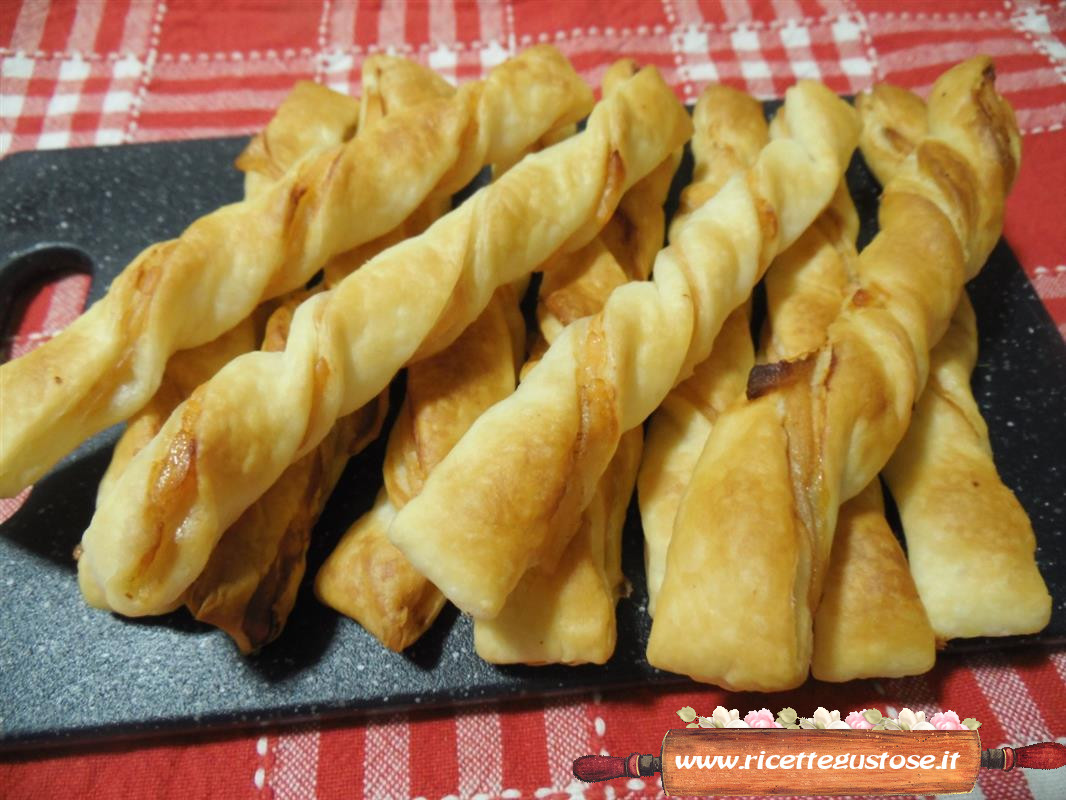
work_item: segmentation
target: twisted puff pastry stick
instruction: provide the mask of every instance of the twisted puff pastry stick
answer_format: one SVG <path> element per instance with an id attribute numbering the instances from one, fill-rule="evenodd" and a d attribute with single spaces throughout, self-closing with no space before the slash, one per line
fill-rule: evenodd
<path id="1" fill-rule="evenodd" d="M 994 90 L 991 60 L 977 57 L 946 72 L 936 83 L 929 106 L 929 132 L 883 192 L 879 234 L 860 256 L 857 269 L 861 284 L 829 329 L 826 345 L 804 359 L 764 366 L 751 374 L 748 404 L 731 407 L 712 431 L 679 512 L 648 651 L 651 664 L 732 688 L 779 690 L 800 684 L 810 664 L 812 615 L 819 602 L 840 501 L 857 495 L 878 473 L 907 428 L 911 407 L 927 375 L 929 349 L 944 332 L 965 280 L 978 271 L 999 235 L 1005 198 L 1017 170 L 1020 142 L 1011 108 Z M 730 576 L 732 593 L 711 585 L 706 565 L 713 560 L 717 574 Z"/>
<path id="2" fill-rule="evenodd" d="M 262 193 L 285 174 L 290 167 L 309 154 L 330 148 L 355 136 L 359 121 L 366 113 L 359 100 L 309 81 L 298 81 L 285 98 L 264 130 L 255 135 L 236 160 L 235 166 L 245 173 L 245 197 L 252 197 Z"/>
<path id="3" fill-rule="evenodd" d="M 306 557 L 311 531 L 350 457 L 359 452 L 378 436 L 387 411 L 388 391 L 338 421 L 317 447 L 287 468 L 278 480 L 223 533 L 199 576 L 184 594 L 183 601 L 196 618 L 226 631 L 244 654 L 256 650 L 278 637 L 292 609 L 306 566 Z M 294 293 L 271 315 L 262 349 L 268 352 L 283 351 L 295 310 L 305 296 Z"/>
<path id="4" fill-rule="evenodd" d="M 392 230 L 431 194 L 453 193 L 468 182 L 485 163 L 506 162 L 548 131 L 582 117 L 591 103 L 591 93 L 562 55 L 546 45 L 530 49 L 495 69 L 485 81 L 464 85 L 452 98 L 391 114 L 360 137 L 298 165 L 261 196 L 221 208 L 193 223 L 179 239 L 151 246 L 136 258 L 111 286 L 107 295 L 55 338 L 33 352 L 0 367 L 0 494 L 9 497 L 33 481 L 85 437 L 135 413 L 157 388 L 167 359 L 174 352 L 210 341 L 246 317 L 262 301 L 300 287 L 331 258 Z"/>
<path id="5" fill-rule="evenodd" d="M 278 478 L 286 467 L 319 443 L 336 419 L 354 411 L 381 391 L 401 366 L 445 349 L 486 306 L 495 289 L 524 275 L 552 255 L 582 246 L 604 225 L 622 193 L 666 158 L 691 134 L 691 120 L 656 71 L 647 68 L 594 109 L 584 132 L 522 162 L 417 237 L 395 246 L 356 271 L 335 288 L 301 304 L 283 353 L 251 353 L 234 360 L 176 410 L 158 435 L 132 461 L 84 534 L 79 580 L 97 583 L 112 608 L 134 616 L 171 604 L 198 575 L 222 531 Z M 389 117 L 370 134 L 388 127 Z"/>
<path id="6" fill-rule="evenodd" d="M 785 106 L 793 123 L 791 137 L 768 144 L 747 174 L 735 178 L 691 216 L 671 245 L 656 257 L 653 282 L 633 282 L 614 289 L 602 313 L 568 326 L 515 393 L 482 415 L 429 478 L 421 495 L 399 512 L 390 529 L 390 540 L 459 607 L 479 618 L 493 618 L 528 567 L 541 563 L 551 570 L 615 450 L 621 434 L 641 423 L 678 381 L 688 377 L 694 365 L 704 360 L 727 315 L 744 302 L 774 255 L 802 232 L 832 196 L 859 134 L 854 111 L 822 85 L 804 81 L 789 90 Z"/>
<path id="7" fill-rule="evenodd" d="M 901 548 L 885 518 L 880 481 L 876 478 L 858 495 L 842 505 L 836 525 L 823 596 L 815 614 L 811 671 L 817 679 L 837 682 L 870 677 L 896 677 L 929 671 L 935 660 L 935 640 Z M 855 245 L 860 222 L 845 183 L 841 183 L 832 203 L 795 244 L 772 264 L 766 279 L 768 315 L 763 360 L 773 362 L 801 357 L 825 344 L 828 330 L 855 287 L 858 254 Z"/>
<path id="8" fill-rule="evenodd" d="M 480 316 L 444 351 L 411 365 L 407 371 L 405 397 L 389 439 L 383 468 L 385 488 L 379 492 L 371 509 L 350 526 L 315 577 L 315 592 L 319 600 L 360 623 L 386 647 L 398 652 L 411 645 L 430 627 L 444 605 L 446 599 L 425 577 L 411 566 L 385 536 L 396 510 L 420 491 L 426 476 L 482 411 L 514 390 L 518 368 L 524 355 L 526 330 L 518 305 L 528 281 L 522 280 L 499 288 Z M 573 135 L 574 125 L 548 133 L 534 150 Z M 499 164 L 492 167 L 497 176 L 513 165 Z M 327 281 L 335 279 L 327 268 Z"/>
<path id="9" fill-rule="evenodd" d="M 204 571 L 185 595 L 185 603 L 196 617 L 226 631 L 244 653 L 257 649 L 279 635 L 291 610 L 303 572 L 310 531 L 348 459 L 375 437 L 388 407 L 386 393 L 340 422 L 315 452 L 289 467 L 279 480 L 228 529 L 216 547 Z M 273 301 L 263 304 L 249 319 L 212 343 L 175 354 L 168 363 L 160 388 L 143 409 L 131 418 L 117 446 L 99 491 L 102 497 L 135 454 L 157 433 L 174 408 L 233 357 L 254 349 L 262 336 L 250 332 L 264 327 L 254 319 L 274 305 Z M 369 57 L 363 65 L 364 101 L 361 108 L 359 131 L 362 135 L 386 114 L 451 94 L 455 91 L 433 71 L 406 59 L 377 55 Z M 327 147 L 327 123 L 314 121 L 314 110 L 305 104 L 318 95 L 310 91 L 286 102 L 268 127 L 275 150 L 297 160 L 314 154 L 298 152 L 302 142 L 318 150 Z M 282 350 L 294 309 L 307 293 L 292 292 L 272 317 L 263 349 Z M 388 245 L 393 233 L 357 248 L 363 261 Z M 299 118 L 318 135 L 300 140 L 301 128 L 293 123 Z M 346 254 L 333 260 L 355 267 L 360 262 Z M 103 597 L 87 596 L 89 604 L 106 608 Z M 335 144 L 349 132 L 334 125 Z"/>
<path id="10" fill-rule="evenodd" d="M 584 512 L 556 569 L 531 568 L 522 578 L 495 619 L 474 621 L 474 648 L 483 659 L 495 663 L 605 663 L 614 651 L 617 635 L 615 607 L 625 584 L 621 564 L 622 531 L 642 451 L 642 432 L 638 427 L 626 433 Z M 537 315 L 545 348 L 572 321 L 599 312 L 612 290 L 630 280 L 646 280 L 663 240 L 665 229 L 664 203 L 680 158 L 679 151 L 627 192 L 601 234 L 581 250 L 550 266 L 540 286 Z M 605 96 L 638 69 L 630 59 L 613 63 L 604 78 Z M 522 372 L 532 369 L 536 359 L 531 359 Z"/>
<path id="11" fill-rule="evenodd" d="M 374 506 L 348 529 L 315 578 L 315 593 L 321 601 L 360 623 L 389 649 L 399 651 L 413 644 L 434 621 L 445 602 L 443 595 L 406 561 L 385 535 L 395 511 L 420 491 L 427 474 L 483 410 L 514 390 L 525 337 L 525 326 L 518 309 L 517 286 L 500 287 L 487 307 L 450 347 L 409 367 L 407 378 L 407 394 L 388 442 L 384 467 L 385 485 L 376 498 Z"/>
<path id="12" fill-rule="evenodd" d="M 648 590 L 648 613 L 653 617 L 678 504 L 716 417 L 743 393 L 754 355 L 749 326 L 749 309 L 746 303 L 730 314 L 715 340 L 711 355 L 695 367 L 692 376 L 672 389 L 650 419 L 638 481 L 638 493 L 645 546 L 645 566 Z M 714 85 L 706 88 L 695 105 L 692 147 L 694 159 L 693 182 L 685 188 L 671 231 L 675 234 L 691 212 L 713 197 L 730 178 L 749 169 L 770 137 L 761 104 L 746 94 L 724 86 Z"/>
<path id="13" fill-rule="evenodd" d="M 381 103 L 362 104 L 357 100 L 308 81 L 298 81 L 285 98 L 263 131 L 255 135 L 235 161 L 235 167 L 245 172 L 245 198 L 260 195 L 293 165 L 304 158 L 348 140 L 356 133 L 360 117 L 365 117 L 369 108 L 379 108 Z M 104 494 L 132 458 L 157 432 L 176 406 L 236 355 L 256 349 L 262 338 L 265 324 L 273 308 L 265 304 L 246 319 L 211 342 L 176 353 L 169 359 L 158 388 L 145 405 L 129 418 L 126 428 L 116 444 L 111 460 L 99 486 L 98 496 Z M 364 67 L 379 59 L 390 57 L 371 56 Z M 376 69 L 371 73 L 378 76 L 384 70 Z"/>
<path id="14" fill-rule="evenodd" d="M 1034 633 L 1048 625 L 1052 601 L 1035 562 L 1035 537 L 1027 514 L 995 469 L 986 426 L 969 387 L 977 355 L 976 320 L 970 303 L 964 292 L 948 330 L 930 355 L 930 379 L 913 413 L 910 427 L 883 472 L 898 506 L 908 547 L 911 571 L 937 637 L 942 641 L 957 637 L 988 636 Z M 920 98 L 905 90 L 882 84 L 856 100 L 863 121 L 862 150 L 880 182 L 888 183 L 925 132 L 925 107 Z"/>
<path id="15" fill-rule="evenodd" d="M 280 634 L 293 607 L 306 565 L 306 555 L 314 525 L 350 457 L 359 452 L 378 435 L 387 410 L 388 394 L 385 390 L 375 400 L 339 420 L 317 447 L 286 469 L 279 479 L 224 532 L 201 574 L 184 595 L 185 604 L 196 617 L 226 631 L 244 653 L 257 650 Z M 369 57 L 363 66 L 363 103 L 359 132 L 364 133 L 386 114 L 453 94 L 455 90 L 429 69 L 406 59 L 378 55 Z M 275 352 L 284 349 L 294 310 L 308 295 L 302 292 L 291 294 L 271 318 L 262 349 Z M 358 248 L 358 258 L 350 254 L 333 260 L 327 269 L 341 261 L 345 267 L 355 267 L 389 245 L 411 222 L 410 218 L 396 231 Z M 432 212 L 432 197 L 413 216 L 423 217 Z"/>

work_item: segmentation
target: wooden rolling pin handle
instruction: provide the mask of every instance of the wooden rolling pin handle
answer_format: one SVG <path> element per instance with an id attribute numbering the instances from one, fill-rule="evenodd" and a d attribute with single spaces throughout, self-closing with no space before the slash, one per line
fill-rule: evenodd
<path id="1" fill-rule="evenodd" d="M 586 782 L 596 782 L 625 777 L 633 778 L 653 775 L 661 770 L 661 759 L 656 756 L 633 753 L 628 758 L 597 755 L 587 755 L 580 757 L 573 762 L 573 773 L 577 779 Z"/>
<path id="2" fill-rule="evenodd" d="M 1017 748 L 1008 747 L 982 751 L 981 767 L 1010 771 L 1016 767 L 1044 769 L 1056 769 L 1066 766 L 1066 745 L 1053 742 L 1044 742 Z"/>

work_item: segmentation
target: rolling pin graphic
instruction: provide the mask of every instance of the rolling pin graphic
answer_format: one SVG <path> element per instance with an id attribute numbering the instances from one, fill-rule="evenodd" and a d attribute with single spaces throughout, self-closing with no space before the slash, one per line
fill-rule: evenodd
<path id="1" fill-rule="evenodd" d="M 663 790 L 669 795 L 740 794 L 868 794 L 872 795 L 962 793 L 972 791 L 980 768 L 1010 770 L 1017 767 L 1055 769 L 1066 766 L 1066 744 L 1043 742 L 1022 747 L 981 750 L 978 731 L 882 731 L 878 730 L 682 729 L 666 733 L 660 756 L 634 753 L 626 757 L 587 755 L 573 761 L 573 774 L 581 781 L 594 782 L 620 778 L 640 778 L 662 773 Z"/>

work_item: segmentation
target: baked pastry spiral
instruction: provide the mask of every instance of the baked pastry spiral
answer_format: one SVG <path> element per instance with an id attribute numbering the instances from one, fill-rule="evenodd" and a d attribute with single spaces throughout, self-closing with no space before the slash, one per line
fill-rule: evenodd
<path id="1" fill-rule="evenodd" d="M 713 429 L 680 508 L 648 649 L 649 662 L 657 666 L 734 689 L 782 690 L 802 683 L 810 664 L 813 614 L 821 598 L 839 506 L 870 484 L 905 433 L 914 402 L 926 380 L 929 352 L 945 331 L 966 279 L 977 273 L 999 236 L 1006 195 L 1017 171 L 1021 151 L 1013 111 L 995 91 L 992 61 L 978 56 L 948 71 L 935 83 L 928 107 L 928 133 L 884 188 L 879 216 L 880 232 L 856 262 L 859 284 L 829 328 L 826 344 L 805 357 L 756 368 L 749 379 L 749 402 L 729 409 Z M 735 613 L 736 592 L 716 592 L 702 566 L 710 558 L 735 587 L 745 587 L 743 613 Z M 696 628 L 700 638 L 682 633 Z"/>
<path id="2" fill-rule="evenodd" d="M 543 152 L 528 157 L 417 237 L 396 245 L 361 267 L 330 291 L 313 296 L 297 309 L 284 352 L 252 352 L 234 360 L 176 409 L 158 435 L 135 457 L 98 509 L 84 537 L 79 579 L 97 585 L 111 608 L 129 615 L 148 614 L 173 602 L 198 575 L 223 531 L 295 461 L 319 443 L 335 421 L 367 403 L 386 386 L 400 367 L 445 349 L 478 316 L 498 287 L 518 279 L 555 254 L 584 246 L 611 216 L 620 196 L 682 144 L 692 131 L 689 116 L 654 69 L 644 69 L 594 109 L 583 132 Z M 370 136 L 388 128 L 391 115 L 366 134 Z M 523 105 L 515 101 L 507 114 L 518 115 Z"/>
<path id="3" fill-rule="evenodd" d="M 876 478 L 858 495 L 842 505 L 838 516 L 822 596 L 815 612 L 811 672 L 817 679 L 837 682 L 870 677 L 896 677 L 926 672 L 935 662 L 935 639 L 912 579 L 905 556 L 885 517 L 880 481 Z M 760 361 L 773 363 L 799 358 L 825 345 L 829 328 L 856 287 L 858 266 L 855 242 L 860 222 L 844 181 L 828 207 L 798 241 L 775 261 L 766 275 L 767 317 Z"/>
<path id="4" fill-rule="evenodd" d="M 706 358 L 726 317 L 745 301 L 773 257 L 798 237 L 830 199 L 857 141 L 859 124 L 852 108 L 821 84 L 805 80 L 788 90 L 784 108 L 790 122 L 790 135 L 765 146 L 750 171 L 729 181 L 715 197 L 697 209 L 654 263 L 653 282 L 631 282 L 613 290 L 602 312 L 572 324 L 561 333 L 515 393 L 483 414 L 431 475 L 420 496 L 399 511 L 389 531 L 390 540 L 454 603 L 477 618 L 494 618 L 526 570 L 539 563 L 553 569 L 624 432 L 642 423 L 673 387 Z"/>
<path id="5" fill-rule="evenodd" d="M 615 609 L 626 583 L 622 570 L 622 532 L 641 457 L 643 434 L 639 427 L 625 433 L 575 531 L 567 533 L 568 547 L 553 569 L 532 567 L 521 579 L 495 619 L 474 621 L 474 646 L 480 657 L 493 663 L 566 664 L 605 663 L 614 652 L 617 636 Z M 531 371 L 546 347 L 573 321 L 599 312 L 612 290 L 630 280 L 646 280 L 665 234 L 664 202 L 681 157 L 678 151 L 626 193 L 600 235 L 581 250 L 551 264 L 542 281 L 538 299 L 539 340 L 523 372 Z M 615 62 L 604 76 L 604 91 L 606 95 L 637 70 L 636 63 L 628 59 Z M 694 114 L 695 136 L 700 137 L 701 114 Z"/>
<path id="6" fill-rule="evenodd" d="M 311 530 L 348 459 L 376 437 L 388 407 L 386 391 L 371 403 L 339 421 L 317 448 L 294 464 L 224 533 L 202 572 L 183 597 L 193 615 L 226 631 L 244 653 L 258 649 L 279 635 L 292 609 L 303 574 Z M 283 350 L 294 310 L 309 294 L 299 290 L 278 301 L 265 303 L 246 321 L 212 343 L 175 354 L 168 363 L 160 388 L 146 406 L 129 420 L 99 489 L 102 496 L 135 454 L 156 434 L 175 407 L 235 356 L 254 349 L 262 338 L 265 351 Z M 393 56 L 373 55 L 363 63 L 363 101 L 359 131 L 364 132 L 385 115 L 455 92 L 436 73 L 414 62 Z M 329 146 L 326 123 L 315 119 L 315 108 L 307 105 L 321 93 L 298 85 L 261 136 L 269 134 L 273 153 L 283 153 L 295 162 Z M 358 261 L 351 252 L 332 260 L 352 269 L 402 236 L 394 232 L 358 248 Z M 302 114 L 318 134 L 310 140 L 295 122 Z M 276 306 L 263 338 L 259 318 Z M 337 142 L 351 133 L 335 124 L 332 129 Z M 102 597 L 87 597 L 92 605 L 107 606 Z M 246 191 L 262 191 L 263 181 L 256 188 L 246 179 Z M 425 204 L 412 216 L 425 216 Z M 313 149 L 300 155 L 301 143 Z"/>
<path id="7" fill-rule="evenodd" d="M 742 394 L 755 357 L 749 328 L 749 304 L 743 304 L 728 317 L 717 336 L 710 357 L 695 366 L 692 376 L 672 389 L 649 420 L 637 485 L 645 547 L 645 564 L 648 592 L 648 613 L 653 617 L 677 508 L 715 418 Z M 735 174 L 746 172 L 770 138 L 761 103 L 742 92 L 720 85 L 711 85 L 703 91 L 694 108 L 693 181 L 683 190 L 672 230 L 677 232 L 691 212 L 709 200 Z"/>
<path id="8" fill-rule="evenodd" d="M 169 355 L 213 340 L 248 316 L 260 302 L 301 287 L 331 258 L 393 230 L 431 195 L 451 194 L 466 184 L 484 164 L 509 161 L 550 130 L 581 118 L 591 105 L 591 93 L 562 55 L 549 46 L 533 47 L 493 70 L 486 80 L 465 85 L 450 98 L 390 115 L 347 143 L 300 163 L 260 195 L 222 208 L 197 220 L 177 239 L 149 246 L 113 282 L 106 296 L 53 339 L 24 356 L 0 366 L 0 390 L 6 399 L 0 411 L 0 496 L 14 496 L 88 436 L 136 413 L 157 389 Z"/>
<path id="9" fill-rule="evenodd" d="M 911 572 L 937 638 L 942 641 L 958 637 L 993 636 L 1033 633 L 1043 629 L 1050 620 L 1051 598 L 1035 560 L 1036 539 L 1028 515 L 996 471 L 986 425 L 969 386 L 977 357 L 976 318 L 964 291 L 948 329 L 930 355 L 929 380 L 913 412 L 910 427 L 882 472 L 898 507 L 908 549 Z M 925 105 L 920 98 L 903 89 L 881 84 L 856 99 L 863 122 L 862 152 L 882 184 L 889 182 L 926 131 Z"/>

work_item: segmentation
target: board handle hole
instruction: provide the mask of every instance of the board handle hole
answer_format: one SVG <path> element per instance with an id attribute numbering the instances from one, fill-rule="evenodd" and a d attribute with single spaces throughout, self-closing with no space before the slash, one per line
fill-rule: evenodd
<path id="1" fill-rule="evenodd" d="M 48 245 L 17 256 L 0 267 L 0 328 L 3 338 L 0 347 L 0 361 L 11 360 L 29 352 L 61 331 L 83 311 L 89 294 L 94 262 L 83 250 L 67 245 Z"/>

